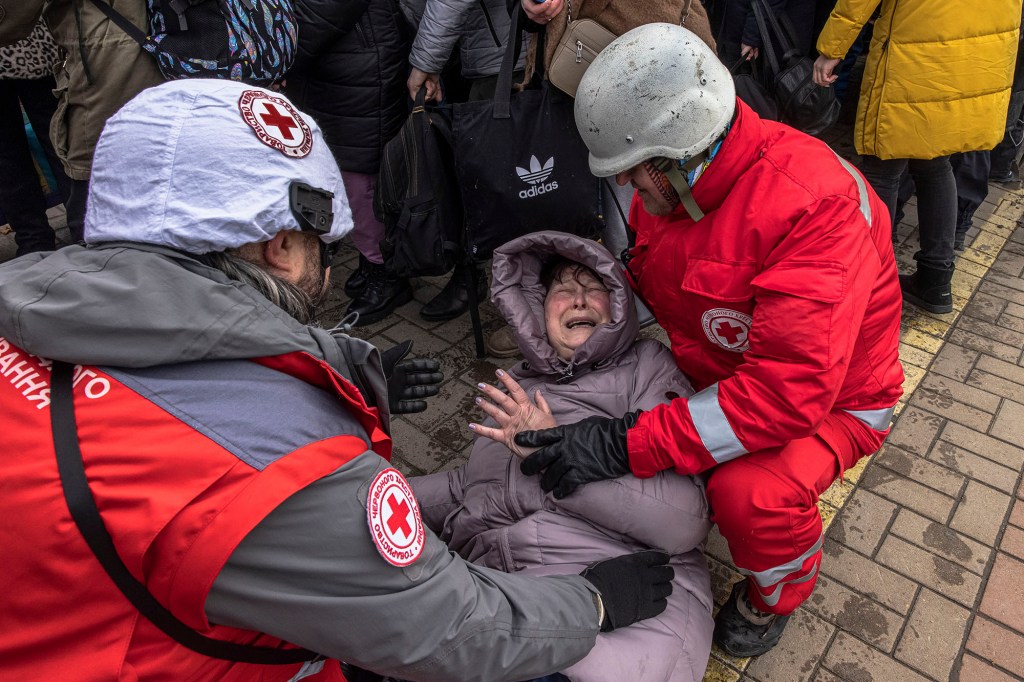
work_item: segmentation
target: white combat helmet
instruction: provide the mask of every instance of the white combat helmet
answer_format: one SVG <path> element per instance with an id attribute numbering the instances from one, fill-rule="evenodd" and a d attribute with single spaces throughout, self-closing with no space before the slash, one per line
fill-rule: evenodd
<path id="1" fill-rule="evenodd" d="M 676 160 L 687 160 L 708 149 L 727 127 L 735 111 L 735 86 L 729 71 L 706 44 L 692 32 L 680 26 L 666 23 L 651 23 L 628 31 L 609 44 L 586 70 L 578 89 L 575 102 L 575 122 L 590 152 L 589 163 L 592 173 L 600 178 L 615 175 L 649 159 L 661 157 Z"/>

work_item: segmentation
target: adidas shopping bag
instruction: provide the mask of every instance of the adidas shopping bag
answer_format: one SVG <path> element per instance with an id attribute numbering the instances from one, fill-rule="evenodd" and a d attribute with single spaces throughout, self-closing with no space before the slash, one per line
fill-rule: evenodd
<path id="1" fill-rule="evenodd" d="M 494 100 L 453 104 L 453 130 L 456 174 L 463 200 L 467 251 L 476 260 L 488 259 L 495 248 L 516 237 L 539 230 L 557 230 L 595 238 L 604 224 L 600 216 L 599 180 L 589 172 L 588 151 L 575 126 L 572 98 L 545 83 L 541 87 L 511 94 L 512 72 L 521 38 L 518 22 L 519 11 L 514 13 Z"/>

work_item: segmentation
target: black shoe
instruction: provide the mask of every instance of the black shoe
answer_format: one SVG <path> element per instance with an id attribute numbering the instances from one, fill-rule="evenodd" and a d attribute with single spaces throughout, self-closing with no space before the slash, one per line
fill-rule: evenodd
<path id="1" fill-rule="evenodd" d="M 356 312 L 360 315 L 354 326 L 359 327 L 384 319 L 398 307 L 412 300 L 414 294 L 407 278 L 399 278 L 387 271 L 386 266 L 368 263 L 368 280 L 362 292 L 352 302 L 346 312 L 346 316 Z"/>
<path id="2" fill-rule="evenodd" d="M 466 311 L 469 306 L 469 292 L 468 288 L 469 270 L 465 265 L 456 265 L 451 278 L 440 293 L 422 307 L 419 315 L 424 319 L 430 321 L 440 321 L 454 319 Z M 475 283 L 478 301 L 483 301 L 487 291 L 487 286 L 483 271 L 474 266 L 472 278 Z"/>
<path id="3" fill-rule="evenodd" d="M 354 299 L 363 291 L 367 284 L 369 279 L 368 274 L 369 270 L 368 266 L 373 264 L 360 253 L 357 267 L 344 283 L 344 291 L 347 296 Z"/>
<path id="4" fill-rule="evenodd" d="M 911 275 L 899 275 L 901 289 L 905 300 L 929 312 L 939 314 L 952 312 L 951 279 L 955 268 L 942 269 L 926 266 L 919 263 L 916 272 Z"/>
<path id="5" fill-rule="evenodd" d="M 790 617 L 759 612 L 750 602 L 747 592 L 748 588 L 747 580 L 735 584 L 730 596 L 715 618 L 713 641 L 728 654 L 737 657 L 746 658 L 763 654 L 770 650 L 778 643 Z"/>
<path id="6" fill-rule="evenodd" d="M 1021 177 L 1013 167 L 1012 167 L 1005 171 L 995 170 L 990 171 L 989 181 L 1005 185 L 1011 185 L 1018 189 L 1021 184 Z"/>

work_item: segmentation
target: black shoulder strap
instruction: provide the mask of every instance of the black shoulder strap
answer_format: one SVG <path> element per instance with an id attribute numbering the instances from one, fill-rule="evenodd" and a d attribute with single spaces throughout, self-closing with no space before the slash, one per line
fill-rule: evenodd
<path id="1" fill-rule="evenodd" d="M 97 508 L 89 487 L 79 446 L 74 411 L 72 382 L 73 366 L 65 362 L 53 361 L 51 378 L 51 424 L 60 479 L 69 511 L 88 545 L 112 580 L 138 611 L 167 635 L 188 649 L 212 658 L 255 664 L 293 664 L 319 658 L 319 654 L 303 649 L 278 649 L 245 645 L 209 638 L 200 634 L 180 621 L 157 601 L 144 585 L 133 576 L 119 556 Z"/>
<path id="2" fill-rule="evenodd" d="M 90 1 L 116 25 L 142 47 L 147 43 L 147 35 L 124 16 L 115 10 L 108 4 L 102 0 L 92 0 Z"/>

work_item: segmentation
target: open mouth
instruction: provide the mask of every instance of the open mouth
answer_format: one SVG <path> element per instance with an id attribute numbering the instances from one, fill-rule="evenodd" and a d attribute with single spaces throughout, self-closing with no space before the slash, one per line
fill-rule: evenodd
<path id="1" fill-rule="evenodd" d="M 571 320 L 565 325 L 569 330 L 580 328 L 593 328 L 597 325 L 593 321 L 587 320 Z"/>

